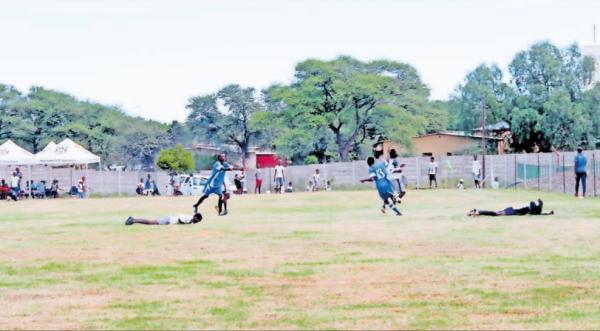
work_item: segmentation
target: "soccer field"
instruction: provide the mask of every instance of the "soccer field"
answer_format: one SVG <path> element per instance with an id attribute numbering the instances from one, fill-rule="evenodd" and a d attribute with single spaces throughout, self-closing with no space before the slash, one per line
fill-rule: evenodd
<path id="1" fill-rule="evenodd" d="M 141 198 L 69 199 L 3 203 L 0 215 L 0 323 L 2 329 L 21 328 L 67 329 L 98 328 L 122 329 L 245 328 L 275 329 L 350 328 L 504 328 L 598 328 L 600 324 L 600 208 L 597 199 L 577 200 L 570 196 L 529 191 L 410 191 L 401 207 L 406 216 L 381 215 L 376 191 L 306 193 L 235 197 L 230 200 L 230 216 L 218 217 L 212 208 L 217 200 L 212 196 L 201 208 L 206 220 L 196 225 L 164 226 L 122 225 L 128 215 L 150 218 L 191 211 L 192 198 Z M 516 208 L 539 196 L 545 200 L 546 210 L 554 209 L 558 215 L 491 218 L 466 218 L 469 208 L 500 209 L 513 204 Z"/>

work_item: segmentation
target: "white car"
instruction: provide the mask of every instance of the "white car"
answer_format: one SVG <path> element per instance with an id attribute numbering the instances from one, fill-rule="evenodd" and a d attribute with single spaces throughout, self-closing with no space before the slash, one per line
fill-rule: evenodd
<path id="1" fill-rule="evenodd" d="M 201 196 L 208 181 L 208 177 L 196 175 L 191 176 L 187 175 L 179 175 L 180 186 L 180 190 L 183 196 Z M 228 191 L 231 192 L 235 191 L 235 186 L 232 182 L 228 181 L 227 184 Z"/>

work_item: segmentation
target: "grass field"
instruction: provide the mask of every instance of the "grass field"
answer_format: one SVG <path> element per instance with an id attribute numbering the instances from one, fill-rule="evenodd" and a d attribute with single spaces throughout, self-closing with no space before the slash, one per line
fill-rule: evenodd
<path id="1" fill-rule="evenodd" d="M 394 328 L 579 329 L 600 328 L 600 205 L 596 199 L 577 200 L 569 196 L 528 191 L 410 191 L 402 207 L 405 217 L 381 216 L 375 191 L 233 197 L 228 217 L 218 218 L 213 210 L 214 197 L 202 209 L 206 220 L 194 226 L 123 226 L 124 219 L 130 215 L 149 218 L 191 210 L 192 198 L 119 198 L 2 203 L 0 214 L 0 328 L 104 329 L 217 328 L 303 329 L 322 328 Z M 499 209 L 511 205 L 519 206 L 539 195 L 546 200 L 546 206 L 556 210 L 557 216 L 545 217 L 467 218 L 465 214 L 472 207 Z"/>

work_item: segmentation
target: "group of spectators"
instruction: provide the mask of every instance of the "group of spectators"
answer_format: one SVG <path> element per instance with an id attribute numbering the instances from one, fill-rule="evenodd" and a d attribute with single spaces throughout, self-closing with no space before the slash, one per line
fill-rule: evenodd
<path id="1" fill-rule="evenodd" d="M 148 196 L 152 195 L 153 196 L 159 196 L 160 194 L 156 181 L 148 173 L 146 179 L 141 178 L 136 188 L 136 194 L 141 195 Z M 172 184 L 174 188 L 174 192 L 177 192 L 179 189 L 179 181 L 177 181 L 177 190 L 175 190 L 175 186 L 174 183 Z M 173 181 L 173 178 L 178 176 L 172 176 Z"/>
<path id="2" fill-rule="evenodd" d="M 274 185 L 274 193 L 291 193 L 295 191 L 292 181 L 286 181 L 285 172 L 285 168 L 282 161 L 278 161 L 277 165 L 274 169 L 273 179 Z M 331 180 L 322 181 L 321 174 L 319 169 L 315 169 L 315 171 L 309 180 L 305 191 L 315 192 L 321 190 L 331 191 Z M 262 169 L 257 168 L 255 172 L 255 185 L 254 194 L 262 194 L 263 176 Z"/>
<path id="3" fill-rule="evenodd" d="M 59 186 L 59 182 L 56 178 L 50 182 L 45 180 L 33 181 L 35 180 L 25 181 L 23 179 L 23 175 L 19 168 L 16 168 L 8 180 L 4 179 L 0 179 L 0 200 L 15 201 L 21 200 L 27 198 L 37 199 L 52 198 L 60 198 L 60 192 L 65 191 Z M 85 198 L 87 194 L 87 185 L 85 176 L 82 176 L 78 181 L 77 185 L 72 187 L 68 192 L 70 195 L 77 196 L 80 198 Z"/>

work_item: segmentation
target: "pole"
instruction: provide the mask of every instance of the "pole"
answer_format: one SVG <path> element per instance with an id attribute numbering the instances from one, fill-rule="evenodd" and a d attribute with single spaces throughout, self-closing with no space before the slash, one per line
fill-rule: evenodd
<path id="1" fill-rule="evenodd" d="M 593 186 L 594 192 L 594 196 L 596 196 L 596 165 L 595 158 L 595 154 L 594 152 L 592 156 L 593 162 L 592 161 L 593 167 L 593 179 L 594 183 Z"/>
<path id="2" fill-rule="evenodd" d="M 28 173 L 29 193 L 29 198 L 32 199 L 32 189 L 31 178 L 32 178 L 31 174 L 32 170 L 32 166 L 30 165 L 28 165 Z"/>
<path id="3" fill-rule="evenodd" d="M 566 169 L 565 166 L 565 158 L 563 153 L 562 158 L 562 162 L 563 184 L 563 193 L 566 193 L 566 184 L 565 179 L 566 181 L 565 174 Z"/>
<path id="4" fill-rule="evenodd" d="M 121 197 L 121 169 L 119 168 L 117 168 L 117 184 L 118 196 Z"/>
<path id="5" fill-rule="evenodd" d="M 420 187 L 420 172 L 419 163 L 419 159 L 420 158 L 416 157 L 416 189 L 419 189 Z"/>
<path id="6" fill-rule="evenodd" d="M 515 191 L 517 187 L 517 181 L 518 183 L 517 176 L 517 154 L 514 154 L 514 187 Z"/>
<path id="7" fill-rule="evenodd" d="M 484 101 L 482 101 L 482 141 L 481 145 L 482 151 L 482 188 L 485 188 L 486 176 L 486 106 Z"/>
<path id="8" fill-rule="evenodd" d="M 537 157 L 537 168 L 538 186 L 538 190 L 542 189 L 541 188 L 541 185 L 540 180 L 541 180 L 540 163 L 540 155 L 538 152 Z"/>

